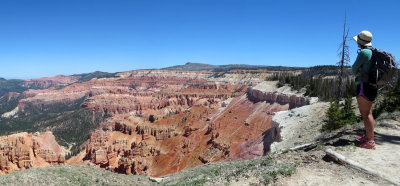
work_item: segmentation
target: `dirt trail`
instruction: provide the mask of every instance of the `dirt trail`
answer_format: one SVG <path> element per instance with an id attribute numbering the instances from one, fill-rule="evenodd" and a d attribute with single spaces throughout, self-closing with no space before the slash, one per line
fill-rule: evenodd
<path id="1" fill-rule="evenodd" d="M 400 186 L 400 176 L 398 172 L 400 169 L 400 121 L 389 119 L 383 119 L 385 120 L 378 121 L 375 130 L 375 140 L 377 144 L 376 150 L 371 150 L 360 148 L 354 148 L 354 150 L 346 150 L 349 148 L 345 146 L 343 151 L 336 151 L 340 154 L 352 160 L 357 163 L 365 169 L 374 171 L 379 174 L 384 178 L 390 180 L 396 184 Z"/>
<path id="2" fill-rule="evenodd" d="M 318 144 L 302 150 L 292 151 L 280 155 L 276 158 L 280 161 L 286 161 L 294 163 L 298 169 L 292 176 L 280 178 L 274 183 L 280 185 L 400 185 L 400 176 L 398 173 L 400 165 L 400 112 L 385 114 L 376 120 L 375 131 L 375 140 L 377 144 L 376 150 L 365 149 L 358 147 L 359 143 L 355 139 L 355 135 L 360 135 L 365 131 L 361 122 L 357 125 L 348 127 L 325 136 Z M 325 153 L 325 149 L 330 149 L 350 160 L 358 164 L 364 169 L 374 171 L 378 176 L 359 170 L 353 168 L 348 165 L 342 165 L 335 162 Z"/>
<path id="3" fill-rule="evenodd" d="M 323 149 L 315 149 L 307 152 L 301 151 L 294 151 L 290 152 L 279 158 L 283 161 L 295 163 L 296 167 L 296 172 L 292 175 L 288 177 L 284 177 L 278 178 L 274 184 L 279 185 L 286 185 L 290 186 L 293 185 L 300 186 L 305 185 L 309 186 L 332 185 L 386 185 L 391 184 L 382 179 L 374 177 L 359 171 L 351 168 L 347 166 L 341 165 L 327 158 Z"/>

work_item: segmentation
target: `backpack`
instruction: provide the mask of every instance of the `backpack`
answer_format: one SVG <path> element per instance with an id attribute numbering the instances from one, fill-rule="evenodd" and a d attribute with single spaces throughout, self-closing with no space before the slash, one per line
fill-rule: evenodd
<path id="1" fill-rule="evenodd" d="M 372 48 L 372 60 L 373 60 L 370 71 L 368 75 L 368 82 L 373 85 L 378 86 L 386 85 L 387 84 L 393 81 L 397 75 L 397 68 L 395 60 L 395 57 L 391 54 L 385 51 L 374 48 Z"/>

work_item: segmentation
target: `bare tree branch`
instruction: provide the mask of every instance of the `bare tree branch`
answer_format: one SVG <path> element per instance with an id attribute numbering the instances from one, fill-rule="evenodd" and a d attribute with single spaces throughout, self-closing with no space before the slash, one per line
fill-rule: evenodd
<path id="1" fill-rule="evenodd" d="M 347 27 L 347 17 L 345 13 L 344 25 L 343 28 L 343 32 L 342 41 L 338 49 L 338 57 L 342 58 L 341 59 L 337 64 L 339 68 L 338 75 L 339 84 L 337 92 L 337 98 L 339 99 L 343 98 L 343 92 L 344 94 L 343 87 L 345 87 L 343 84 L 343 79 L 345 79 L 344 74 L 344 67 L 350 64 L 350 60 L 349 47 L 347 44 L 347 40 L 348 42 L 349 40 L 348 36 L 349 30 Z"/>

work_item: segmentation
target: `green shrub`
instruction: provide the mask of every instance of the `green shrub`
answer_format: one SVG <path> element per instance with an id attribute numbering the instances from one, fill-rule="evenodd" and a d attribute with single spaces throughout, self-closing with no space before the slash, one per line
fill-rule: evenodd
<path id="1" fill-rule="evenodd" d="M 357 119 L 357 118 L 354 111 L 354 106 L 352 106 L 352 99 L 351 97 L 347 97 L 344 104 L 340 104 L 337 100 L 332 102 L 326 114 L 326 118 L 322 127 L 323 132 L 324 131 L 332 131 L 343 127 L 347 125 L 356 123 Z"/>
<path id="2" fill-rule="evenodd" d="M 373 112 L 374 118 L 378 117 L 381 113 L 386 112 L 393 112 L 397 110 L 400 110 L 400 80 L 398 79 L 397 78 L 395 85 L 391 88 L 382 93 L 382 97 L 378 96 Z M 400 77 L 400 71 L 399 74 L 397 77 Z M 382 98 L 381 100 L 378 98 Z"/>

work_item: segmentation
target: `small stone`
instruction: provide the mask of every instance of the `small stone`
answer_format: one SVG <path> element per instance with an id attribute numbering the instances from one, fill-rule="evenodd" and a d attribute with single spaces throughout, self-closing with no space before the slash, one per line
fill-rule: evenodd
<path id="1" fill-rule="evenodd" d="M 160 178 L 150 177 L 149 180 L 155 182 L 159 183 L 163 181 L 164 179 L 165 178 Z"/>

